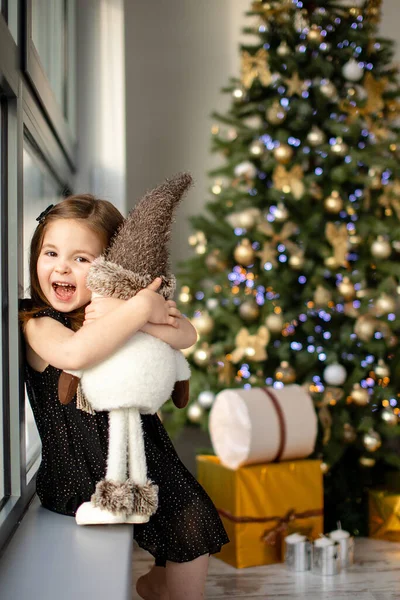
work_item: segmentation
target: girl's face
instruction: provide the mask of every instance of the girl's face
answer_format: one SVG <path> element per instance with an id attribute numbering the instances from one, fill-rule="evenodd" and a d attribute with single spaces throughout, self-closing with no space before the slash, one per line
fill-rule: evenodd
<path id="1" fill-rule="evenodd" d="M 87 274 L 93 260 L 103 252 L 104 248 L 97 234 L 79 221 L 72 219 L 60 219 L 47 225 L 37 265 L 37 273 L 40 286 L 50 305 L 62 312 L 69 312 L 79 308 L 89 302 L 91 298 L 91 292 L 86 287 L 85 283 Z"/>

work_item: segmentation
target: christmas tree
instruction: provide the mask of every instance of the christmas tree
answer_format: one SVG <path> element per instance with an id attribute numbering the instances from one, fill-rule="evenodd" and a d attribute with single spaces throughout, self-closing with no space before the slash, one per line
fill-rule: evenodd
<path id="1" fill-rule="evenodd" d="M 306 387 L 312 395 L 320 424 L 315 456 L 322 458 L 325 477 L 327 527 L 334 528 L 337 518 L 351 532 L 366 534 L 366 487 L 383 482 L 386 473 L 400 469 L 399 445 L 399 391 L 398 307 L 400 268 L 400 148 L 398 141 L 400 108 L 397 69 L 391 65 L 393 43 L 378 36 L 380 0 L 370 0 L 354 8 L 332 0 L 272 0 L 253 2 L 249 14 L 254 24 L 244 31 L 259 36 L 259 44 L 241 46 L 242 75 L 222 91 L 232 95 L 231 107 L 227 115 L 214 115 L 217 124 L 212 127 L 213 150 L 222 154 L 224 163 L 211 174 L 211 197 L 204 214 L 191 219 L 195 231 L 189 240 L 195 254 L 181 265 L 179 298 L 181 310 L 191 318 L 199 333 L 198 343 L 186 352 L 192 368 L 191 401 L 186 412 L 172 412 L 166 422 L 181 426 L 186 419 L 207 426 L 207 415 L 216 393 L 226 387 L 281 386 L 295 382 Z"/>

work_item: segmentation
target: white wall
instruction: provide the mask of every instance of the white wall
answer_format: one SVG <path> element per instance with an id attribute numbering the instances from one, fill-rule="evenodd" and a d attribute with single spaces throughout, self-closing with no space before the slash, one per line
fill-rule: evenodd
<path id="1" fill-rule="evenodd" d="M 187 240 L 189 233 L 187 215 L 200 213 L 208 196 L 208 179 L 205 173 L 214 166 L 217 158 L 209 153 L 212 121 L 209 116 L 214 109 L 223 112 L 229 107 L 229 96 L 220 93 L 220 88 L 226 84 L 230 75 L 239 75 L 238 43 L 241 36 L 240 28 L 246 21 L 244 14 L 251 4 L 250 0 L 125 0 L 126 99 L 127 183 L 127 204 L 130 209 L 144 191 L 177 171 L 188 170 L 195 176 L 196 186 L 179 210 L 177 222 L 174 227 L 172 247 L 172 262 L 185 258 L 189 251 Z M 382 33 L 394 39 L 398 34 L 398 0 L 385 0 L 382 27 Z M 361 4 L 355 0 L 351 4 Z"/>

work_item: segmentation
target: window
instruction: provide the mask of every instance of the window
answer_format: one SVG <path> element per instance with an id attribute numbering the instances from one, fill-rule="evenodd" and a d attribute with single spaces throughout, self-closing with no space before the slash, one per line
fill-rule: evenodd
<path id="1" fill-rule="evenodd" d="M 25 139 L 23 155 L 23 165 L 24 183 L 23 187 L 24 223 L 23 248 L 23 293 L 24 297 L 29 297 L 29 250 L 31 237 L 37 224 L 36 217 L 50 204 L 55 204 L 61 199 L 60 186 L 39 153 Z M 25 434 L 27 483 L 31 480 L 37 470 L 40 457 L 41 444 L 28 398 L 25 392 Z"/>
<path id="2" fill-rule="evenodd" d="M 26 73 L 40 99 L 41 103 L 65 150 L 71 163 L 75 163 L 75 122 L 76 118 L 75 99 L 76 88 L 75 75 L 75 42 L 76 0 L 27 0 L 26 29 L 27 43 L 26 47 L 25 66 Z"/>
<path id="3" fill-rule="evenodd" d="M 19 4 L 18 0 L 0 0 L 1 12 L 7 24 L 16 44 L 18 44 L 18 8 Z"/>
<path id="4" fill-rule="evenodd" d="M 6 475 L 5 465 L 6 441 L 4 436 L 5 424 L 5 420 L 7 413 L 7 408 L 3 390 L 3 369 L 0 370 L 0 507 L 5 503 L 6 487 L 5 479 Z M 4 208 L 5 186 L 5 175 L 3 165 L 3 160 L 5 157 L 4 149 L 6 138 L 5 109 L 2 101 L 0 104 L 0 179 L 1 183 L 0 190 L 1 220 L 1 229 L 2 233 L 5 223 L 3 209 Z M 2 241 L 0 248 L 0 294 L 2 301 L 2 309 L 3 307 L 3 291 L 4 287 L 3 276 L 4 253 L 5 251 L 3 239 L 5 236 L 1 235 Z M 0 338 L 2 342 L 0 350 L 0 359 L 2 367 L 4 358 L 3 353 L 3 349 L 5 345 L 3 338 L 3 318 L 0 321 Z"/>
<path id="5" fill-rule="evenodd" d="M 18 300 L 28 296 L 28 247 L 36 222 L 36 218 L 44 208 L 60 199 L 62 190 L 70 190 L 73 177 L 72 166 L 73 148 L 71 130 L 74 87 L 64 84 L 74 80 L 74 69 L 67 60 L 67 41 L 74 26 L 73 12 L 74 0 L 63 0 L 64 10 L 60 27 L 64 33 L 62 53 L 56 56 L 55 39 L 49 37 L 51 46 L 42 46 L 44 33 L 36 29 L 34 36 L 40 49 L 36 50 L 32 35 L 28 39 L 26 30 L 20 32 L 22 39 L 18 40 L 18 18 L 32 27 L 32 4 L 38 23 L 46 23 L 46 29 L 53 28 L 55 37 L 59 33 L 55 29 L 56 12 L 52 13 L 52 25 L 46 10 L 52 6 L 60 8 L 59 2 L 37 2 L 33 0 L 0 0 L 0 292 L 2 317 L 0 321 L 0 522 L 0 551 L 16 527 L 35 491 L 35 478 L 40 458 L 40 443 L 32 413 L 25 397 L 22 364 L 23 359 L 18 318 Z M 27 73 L 25 69 L 26 59 L 25 51 L 30 43 L 43 75 L 37 87 L 32 84 L 35 72 Z M 64 67 L 63 79 L 58 80 L 56 70 L 62 60 Z M 54 62 L 45 62 L 46 52 L 54 54 Z M 40 51 L 45 67 L 41 64 Z"/>

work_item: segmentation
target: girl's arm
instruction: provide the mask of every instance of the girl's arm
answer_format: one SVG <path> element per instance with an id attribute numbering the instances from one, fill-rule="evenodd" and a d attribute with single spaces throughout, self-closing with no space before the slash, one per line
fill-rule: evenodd
<path id="1" fill-rule="evenodd" d="M 165 342 L 175 349 L 183 349 L 188 348 L 196 343 L 197 339 L 197 332 L 196 330 L 189 320 L 182 316 L 178 320 L 178 327 L 174 328 L 169 325 L 163 325 L 148 323 L 141 327 L 141 331 L 149 334 Z"/>
<path id="2" fill-rule="evenodd" d="M 130 300 L 125 301 L 116 309 L 103 317 L 74 332 L 50 317 L 34 318 L 30 319 L 26 325 L 24 333 L 28 344 L 38 356 L 48 363 L 59 369 L 76 370 L 88 368 L 102 361 L 126 343 L 130 337 L 150 320 L 175 327 L 177 327 L 176 310 L 156 292 L 161 282 L 157 280 Z"/>
<path id="3" fill-rule="evenodd" d="M 188 348 L 197 342 L 197 332 L 189 320 L 182 316 L 177 309 L 175 315 L 181 317 L 177 319 L 177 327 L 171 327 L 170 325 L 158 324 L 148 322 L 139 329 L 167 343 L 175 349 L 181 349 Z M 109 312 L 114 310 L 126 301 L 114 298 L 98 298 L 94 299 L 87 307 L 85 311 L 86 318 L 84 324 L 93 323 L 96 319 L 101 318 Z M 176 306 L 175 302 L 170 301 L 171 306 Z"/>

